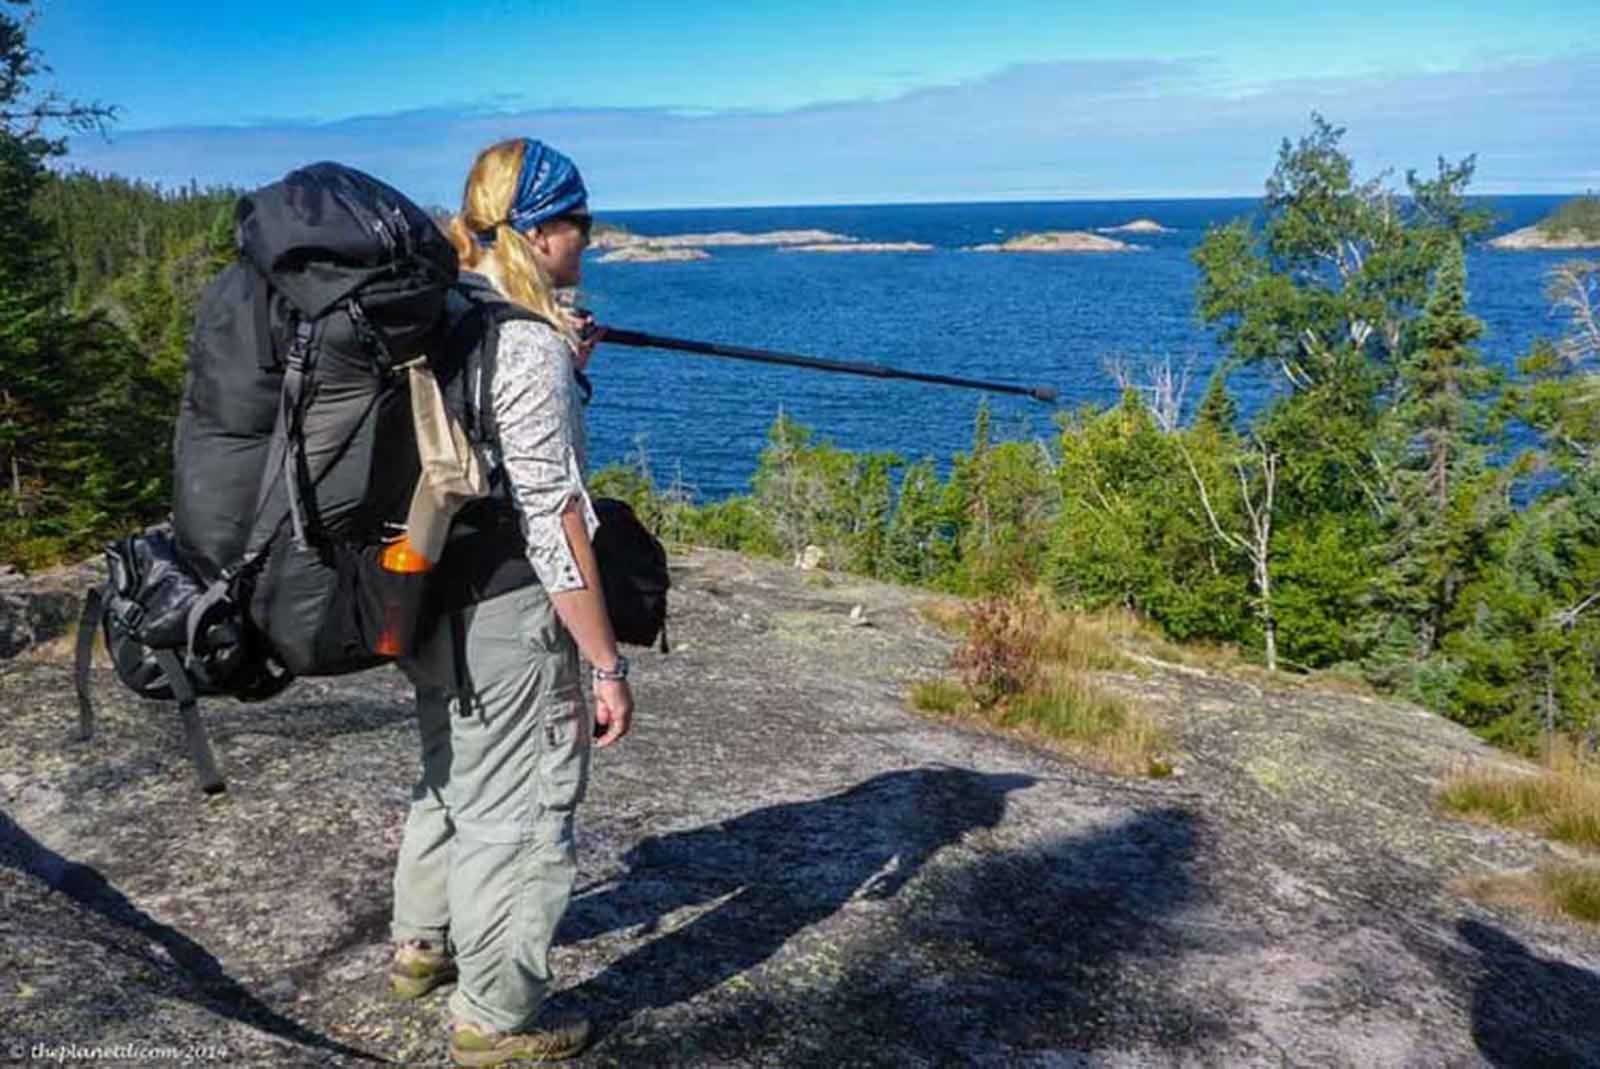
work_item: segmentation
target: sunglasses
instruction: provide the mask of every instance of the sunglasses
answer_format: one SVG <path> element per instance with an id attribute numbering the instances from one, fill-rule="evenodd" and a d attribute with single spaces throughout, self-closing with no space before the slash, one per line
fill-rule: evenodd
<path id="1" fill-rule="evenodd" d="M 593 216 L 588 213 L 572 213 L 558 217 L 577 227 L 581 234 L 583 241 L 587 244 L 590 239 L 594 223 Z"/>

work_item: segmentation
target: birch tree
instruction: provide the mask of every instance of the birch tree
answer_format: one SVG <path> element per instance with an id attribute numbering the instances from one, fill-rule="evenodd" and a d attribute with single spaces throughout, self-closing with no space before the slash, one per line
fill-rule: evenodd
<path id="1" fill-rule="evenodd" d="M 1180 442 L 1182 455 L 1213 534 L 1224 545 L 1246 557 L 1251 565 L 1257 613 L 1263 630 L 1265 659 L 1269 671 L 1277 671 L 1277 623 L 1273 602 L 1273 525 L 1278 483 L 1280 455 L 1260 438 L 1251 436 L 1252 450 L 1234 455 L 1232 467 L 1239 484 L 1239 499 L 1245 520 L 1240 531 L 1224 523 L 1213 503 L 1213 497 L 1188 447 Z"/>

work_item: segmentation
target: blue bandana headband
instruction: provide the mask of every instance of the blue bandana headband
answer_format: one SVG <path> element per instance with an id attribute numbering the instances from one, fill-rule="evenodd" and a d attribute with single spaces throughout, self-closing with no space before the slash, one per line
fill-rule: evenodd
<path id="1" fill-rule="evenodd" d="M 526 231 L 543 222 L 569 213 L 584 206 L 587 201 L 586 187 L 574 163 L 564 154 L 535 139 L 524 138 L 524 152 L 516 189 L 506 221 L 519 231 Z M 492 228 L 478 233 L 479 242 L 486 246 L 494 244 L 495 232 Z"/>

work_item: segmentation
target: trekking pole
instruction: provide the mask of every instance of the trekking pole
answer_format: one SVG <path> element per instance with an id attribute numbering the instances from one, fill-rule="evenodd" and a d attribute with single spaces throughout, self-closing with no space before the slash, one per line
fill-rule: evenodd
<path id="1" fill-rule="evenodd" d="M 763 363 L 800 367 L 881 378 L 894 378 L 993 391 L 1030 397 L 1041 402 L 1054 403 L 1058 398 L 1057 390 L 1047 386 L 1030 386 L 904 370 L 873 363 L 832 360 L 766 350 L 657 335 L 605 326 L 599 342 L 644 348 L 656 348 Z"/>

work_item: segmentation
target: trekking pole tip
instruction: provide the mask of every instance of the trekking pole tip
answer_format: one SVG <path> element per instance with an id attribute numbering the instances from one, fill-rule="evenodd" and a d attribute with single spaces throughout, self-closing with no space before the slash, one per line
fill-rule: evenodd
<path id="1" fill-rule="evenodd" d="M 1058 392 L 1055 388 L 1046 386 L 1036 386 L 1031 389 L 1030 393 L 1033 398 L 1042 402 L 1050 403 L 1054 403 L 1058 401 Z"/>

